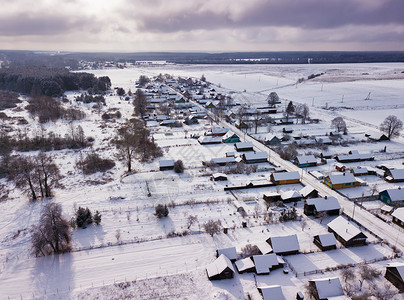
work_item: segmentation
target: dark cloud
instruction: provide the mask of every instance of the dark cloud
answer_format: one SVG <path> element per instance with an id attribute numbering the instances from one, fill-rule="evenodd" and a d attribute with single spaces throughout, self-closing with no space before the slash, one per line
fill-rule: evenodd
<path id="1" fill-rule="evenodd" d="M 177 8 L 167 11 L 163 9 L 159 10 L 159 1 L 152 1 L 157 9 L 149 12 L 135 14 L 139 30 L 155 32 L 174 32 L 178 31 L 207 30 L 226 28 L 241 28 L 259 26 L 285 26 L 309 29 L 336 28 L 348 25 L 369 25 L 404 24 L 404 0 L 363 1 L 355 0 L 270 0 L 256 3 L 245 3 L 244 8 L 240 11 L 230 5 L 225 9 L 200 8 L 200 3 L 195 5 L 194 9 L 181 8 L 181 3 L 177 2 Z"/>
<path id="2" fill-rule="evenodd" d="M 62 34 L 74 31 L 78 29 L 97 31 L 100 31 L 94 26 L 97 22 L 86 17 L 77 17 L 58 14 L 51 14 L 42 13 L 39 15 L 32 15 L 24 13 L 12 15 L 4 17 L 4 16 L 0 18 L 0 35 L 7 36 L 16 36 L 39 35 L 49 35 Z"/>

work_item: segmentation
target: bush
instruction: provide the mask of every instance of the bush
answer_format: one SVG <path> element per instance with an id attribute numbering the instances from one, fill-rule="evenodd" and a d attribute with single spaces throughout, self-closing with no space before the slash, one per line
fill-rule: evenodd
<path id="1" fill-rule="evenodd" d="M 175 160 L 174 167 L 174 171 L 177 173 L 183 173 L 184 171 L 184 166 L 182 160 L 177 160 L 176 162 Z"/>
<path id="2" fill-rule="evenodd" d="M 255 245 L 247 244 L 245 247 L 241 248 L 241 255 L 243 258 L 250 257 L 254 255 L 258 255 L 262 253 L 260 252 L 259 248 Z"/>
<path id="3" fill-rule="evenodd" d="M 158 204 L 155 208 L 155 215 L 159 218 L 167 217 L 169 213 L 167 205 Z"/>
<path id="4" fill-rule="evenodd" d="M 219 232 L 221 229 L 221 221 L 219 220 L 215 221 L 211 220 L 203 224 L 203 227 L 205 231 L 213 237 L 214 234 Z"/>
<path id="5" fill-rule="evenodd" d="M 94 215 L 93 220 L 96 225 L 99 225 L 101 222 L 101 215 L 98 210 L 97 210 L 95 214 Z"/>
<path id="6" fill-rule="evenodd" d="M 90 225 L 93 221 L 92 215 L 91 211 L 87 208 L 79 207 L 76 212 L 76 223 L 78 227 L 82 228 L 86 228 L 89 223 Z"/>
<path id="7" fill-rule="evenodd" d="M 92 174 L 98 172 L 105 172 L 110 169 L 114 167 L 115 165 L 114 161 L 113 161 L 109 159 L 104 159 L 100 157 L 97 153 L 93 152 L 92 152 L 87 155 L 87 157 L 77 162 L 77 167 L 82 170 L 84 174 L 89 175 L 87 174 Z"/>

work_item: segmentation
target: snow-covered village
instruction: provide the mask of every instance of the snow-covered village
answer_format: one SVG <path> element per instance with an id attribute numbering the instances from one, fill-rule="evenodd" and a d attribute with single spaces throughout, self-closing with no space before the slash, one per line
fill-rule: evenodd
<path id="1" fill-rule="evenodd" d="M 3 299 L 364 299 L 402 299 L 404 272 L 404 227 L 404 162 L 402 120 L 404 113 L 404 64 L 274 65 L 228 65 L 125 64 L 125 68 L 107 65 L 93 69 L 82 61 L 83 69 L 76 74 L 85 72 L 106 83 L 105 94 L 93 95 L 83 90 L 69 91 L 58 97 L 16 95 L 16 101 L 1 110 L 2 125 L 0 283 L 0 293 Z"/>

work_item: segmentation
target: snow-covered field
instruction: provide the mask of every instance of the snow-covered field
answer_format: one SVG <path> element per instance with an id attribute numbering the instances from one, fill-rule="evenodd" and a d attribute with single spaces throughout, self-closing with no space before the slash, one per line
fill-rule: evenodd
<path id="1" fill-rule="evenodd" d="M 211 299 L 245 299 L 248 293 L 255 299 L 261 299 L 256 287 L 261 285 L 282 284 L 286 299 L 294 299 L 297 291 L 303 290 L 307 280 L 313 278 L 339 276 L 340 270 L 304 276 L 277 270 L 268 275 L 237 274 L 234 279 L 211 282 L 206 277 L 205 266 L 214 260 L 216 248 L 235 246 L 239 253 L 245 245 L 261 242 L 269 235 L 297 234 L 302 252 L 316 252 L 288 257 L 288 262 L 299 273 L 330 268 L 343 264 L 356 264 L 393 255 L 391 248 L 377 243 L 377 238 L 368 232 L 369 239 L 373 244 L 352 249 L 339 248 L 326 253 L 319 252 L 312 242 L 312 235 L 328 232 L 326 225 L 332 218 L 318 219 L 305 217 L 305 229 L 300 221 L 266 223 L 264 219 L 265 206 L 262 196 L 265 192 L 297 190 L 303 187 L 299 184 L 287 186 L 242 190 L 232 193 L 222 190 L 226 184 L 233 185 L 266 178 L 268 171 L 239 175 L 230 175 L 227 183 L 210 181 L 211 169 L 202 166 L 202 162 L 234 150 L 232 144 L 200 145 L 196 139 L 188 138 L 191 133 L 202 134 L 213 125 L 205 119 L 200 124 L 170 129 L 162 127 L 151 128 L 155 141 L 163 150 L 165 159 L 184 160 L 185 174 L 177 174 L 172 171 L 158 171 L 158 160 L 148 163 L 135 162 L 136 173 L 122 178 L 126 167 L 116 160 L 116 166 L 108 172 L 84 176 L 75 166 L 81 152 L 72 150 L 52 151 L 56 162 L 62 171 L 64 189 L 56 189 L 53 200 L 32 202 L 9 182 L 2 179 L 0 197 L 6 195 L 0 206 L 0 299 Z M 140 75 L 152 76 L 167 73 L 176 76 L 200 78 L 202 74 L 221 92 L 232 95 L 235 100 L 256 107 L 266 105 L 266 98 L 271 91 L 276 91 L 282 100 L 282 107 L 290 101 L 309 104 L 310 116 L 321 120 L 319 124 L 292 125 L 296 134 L 323 135 L 332 130 L 329 122 L 337 116 L 343 116 L 347 122 L 349 138 L 357 140 L 357 144 L 346 147 L 330 145 L 328 151 L 341 155 L 354 148 L 363 153 L 374 153 L 376 161 L 359 164 L 373 166 L 384 163 L 398 167 L 404 162 L 404 137 L 400 136 L 392 141 L 373 143 L 362 142 L 365 132 L 376 130 L 386 116 L 393 114 L 404 120 L 404 64 L 384 64 L 299 65 L 174 65 L 95 70 L 90 71 L 98 76 L 110 76 L 113 87 L 136 90 L 135 83 Z M 30 255 L 30 227 L 38 222 L 41 209 L 48 201 L 60 202 L 67 218 L 72 218 L 75 207 L 84 206 L 102 213 L 102 225 L 73 230 L 73 252 L 61 256 L 35 258 Z M 103 157 L 114 158 L 116 150 L 110 142 L 120 124 L 133 113 L 132 104 L 115 95 L 107 96 L 104 111 L 110 108 L 119 108 L 123 117 L 115 121 L 102 121 L 101 113 L 87 104 L 74 103 L 75 92 L 66 95 L 73 105 L 85 111 L 87 119 L 72 123 L 82 126 L 86 136 L 95 137 L 93 149 Z M 367 186 L 342 190 L 343 194 L 351 198 L 370 195 L 372 186 L 377 185 L 378 190 L 400 186 L 370 174 L 362 179 L 368 182 Z M 41 126 L 22 109 L 11 109 L 3 111 L 10 117 L 25 117 L 30 125 L 9 125 L 32 131 L 41 130 Z M 209 220 L 221 220 L 223 226 L 231 229 L 228 234 L 220 233 L 212 237 L 204 233 L 201 225 Z M 70 131 L 70 124 L 64 120 L 44 125 L 45 130 L 64 134 Z M 154 215 L 155 204 L 169 204 L 169 217 L 159 220 Z M 171 233 L 182 233 L 187 230 L 186 222 L 189 215 L 196 215 L 200 224 L 193 225 L 186 236 L 168 237 Z M 250 201 L 247 217 L 243 218 L 234 204 L 235 199 Z M 327 164 L 309 169 L 328 174 L 335 171 L 331 159 Z M 297 79 L 320 73 L 325 73 L 314 79 L 297 84 Z M 391 260 L 383 260 L 372 265 L 384 272 L 385 266 Z M 273 134 L 281 133 L 281 126 L 272 126 Z M 267 128 L 260 127 L 257 136 L 267 134 Z M 300 154 L 319 151 L 313 149 L 299 149 Z M 299 202 L 296 209 L 302 215 L 303 203 Z M 258 167 L 264 169 L 272 167 L 268 162 Z M 242 228 L 242 221 L 247 221 L 248 228 Z M 386 146 L 387 152 L 379 153 Z M 26 101 L 18 106 L 25 107 Z"/>

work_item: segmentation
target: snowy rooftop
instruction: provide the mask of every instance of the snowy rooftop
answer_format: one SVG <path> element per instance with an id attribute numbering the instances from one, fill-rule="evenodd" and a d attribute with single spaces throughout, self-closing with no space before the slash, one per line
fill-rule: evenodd
<path id="1" fill-rule="evenodd" d="M 288 190 L 290 191 L 281 191 L 281 196 L 282 200 L 285 200 L 295 198 L 300 198 L 301 196 L 298 192 L 293 190 Z"/>
<path id="2" fill-rule="evenodd" d="M 232 264 L 228 258 L 224 255 L 222 254 L 213 262 L 207 265 L 206 269 L 207 269 L 208 276 L 211 277 L 217 275 L 218 275 L 224 271 L 227 267 L 231 269 L 234 273 L 234 269 Z"/>
<path id="3" fill-rule="evenodd" d="M 212 163 L 221 164 L 227 163 L 231 163 L 235 162 L 235 157 L 223 157 L 221 158 L 212 158 L 211 161 Z"/>
<path id="4" fill-rule="evenodd" d="M 260 289 L 264 300 L 285 300 L 285 298 L 283 294 L 282 289 L 280 285 L 271 285 L 273 286 L 258 287 L 259 291 Z"/>
<path id="5" fill-rule="evenodd" d="M 391 189 L 385 190 L 388 194 L 392 202 L 393 201 L 404 201 L 404 189 L 398 188 L 396 189 Z"/>
<path id="6" fill-rule="evenodd" d="M 233 260 L 237 259 L 237 255 L 236 248 L 234 247 L 228 247 L 230 248 L 226 248 L 218 249 L 217 252 L 219 256 L 223 254 L 228 258 L 228 259 Z"/>
<path id="7" fill-rule="evenodd" d="M 159 166 L 162 167 L 173 167 L 174 165 L 174 160 L 160 160 L 159 162 Z"/>
<path id="8" fill-rule="evenodd" d="M 253 148 L 253 144 L 250 142 L 240 142 L 235 144 L 236 149 L 244 149 Z"/>
<path id="9" fill-rule="evenodd" d="M 331 175 L 329 177 L 332 184 L 342 184 L 347 183 L 356 182 L 356 180 L 353 174 L 351 173 L 343 173 L 345 174 Z"/>
<path id="10" fill-rule="evenodd" d="M 348 241 L 353 238 L 362 233 L 363 234 L 361 230 L 347 220 L 341 216 L 340 216 L 335 219 L 326 225 L 330 228 L 346 241 Z"/>
<path id="11" fill-rule="evenodd" d="M 289 180 L 300 179 L 300 176 L 298 171 L 293 171 L 295 172 L 286 172 L 274 173 L 272 174 L 274 178 L 275 181 Z"/>
<path id="12" fill-rule="evenodd" d="M 277 257 L 277 255 L 272 253 L 273 254 L 258 255 L 254 255 L 253 258 L 257 274 L 260 274 L 269 273 L 271 268 L 278 265 L 279 263 Z"/>
<path id="13" fill-rule="evenodd" d="M 396 268 L 402 279 L 403 281 L 404 279 L 404 263 L 391 263 L 386 266 L 388 267 L 392 267 Z"/>
<path id="14" fill-rule="evenodd" d="M 392 178 L 396 180 L 400 180 L 404 179 L 404 169 L 393 169 L 395 170 L 390 170 Z"/>
<path id="15" fill-rule="evenodd" d="M 276 253 L 282 252 L 286 252 L 298 250 L 300 249 L 296 233 L 292 235 L 284 236 L 270 237 L 271 241 L 273 250 Z"/>
<path id="16" fill-rule="evenodd" d="M 229 130 L 229 128 L 213 127 L 211 130 L 212 134 L 224 134 L 228 132 Z"/>
<path id="17" fill-rule="evenodd" d="M 402 207 L 395 209 L 395 210 L 392 214 L 392 216 L 400 220 L 400 221 L 404 221 L 404 207 Z"/>
<path id="18" fill-rule="evenodd" d="M 239 260 L 235 262 L 236 267 L 239 272 L 242 272 L 248 269 L 254 268 L 255 266 L 253 260 L 250 258 L 245 258 L 240 260 Z"/>
<path id="19" fill-rule="evenodd" d="M 313 156 L 315 155 L 307 155 L 305 156 L 299 156 L 296 158 L 299 164 L 310 163 L 317 163 L 317 159 Z"/>
<path id="20" fill-rule="evenodd" d="M 341 207 L 338 201 L 335 197 L 328 197 L 326 198 L 315 198 L 307 199 L 306 201 L 307 205 L 314 205 L 318 213 L 319 212 L 333 210 L 340 209 Z"/>
<path id="21" fill-rule="evenodd" d="M 327 234 L 322 234 L 318 235 L 320 241 L 322 246 L 326 247 L 329 246 L 336 245 L 337 243 L 336 239 L 333 233 L 325 233 Z"/>
<path id="22" fill-rule="evenodd" d="M 302 188 L 299 192 L 303 197 L 309 196 L 308 195 L 312 192 L 316 190 L 316 189 L 310 185 L 306 185 L 306 186 Z"/>
<path id="23" fill-rule="evenodd" d="M 272 252 L 273 252 L 272 246 L 268 244 L 268 243 L 264 241 L 264 242 L 257 243 L 257 247 L 258 247 L 262 254 L 268 254 Z"/>
<path id="24" fill-rule="evenodd" d="M 343 291 L 342 286 L 338 277 L 337 277 L 332 278 L 316 279 L 310 281 L 314 282 L 320 299 L 326 299 L 332 297 L 341 296 L 345 295 Z"/>
<path id="25" fill-rule="evenodd" d="M 252 153 L 254 152 L 249 152 L 244 154 L 246 160 L 257 160 L 266 159 L 268 158 L 268 154 L 265 152 L 258 152 Z"/>

